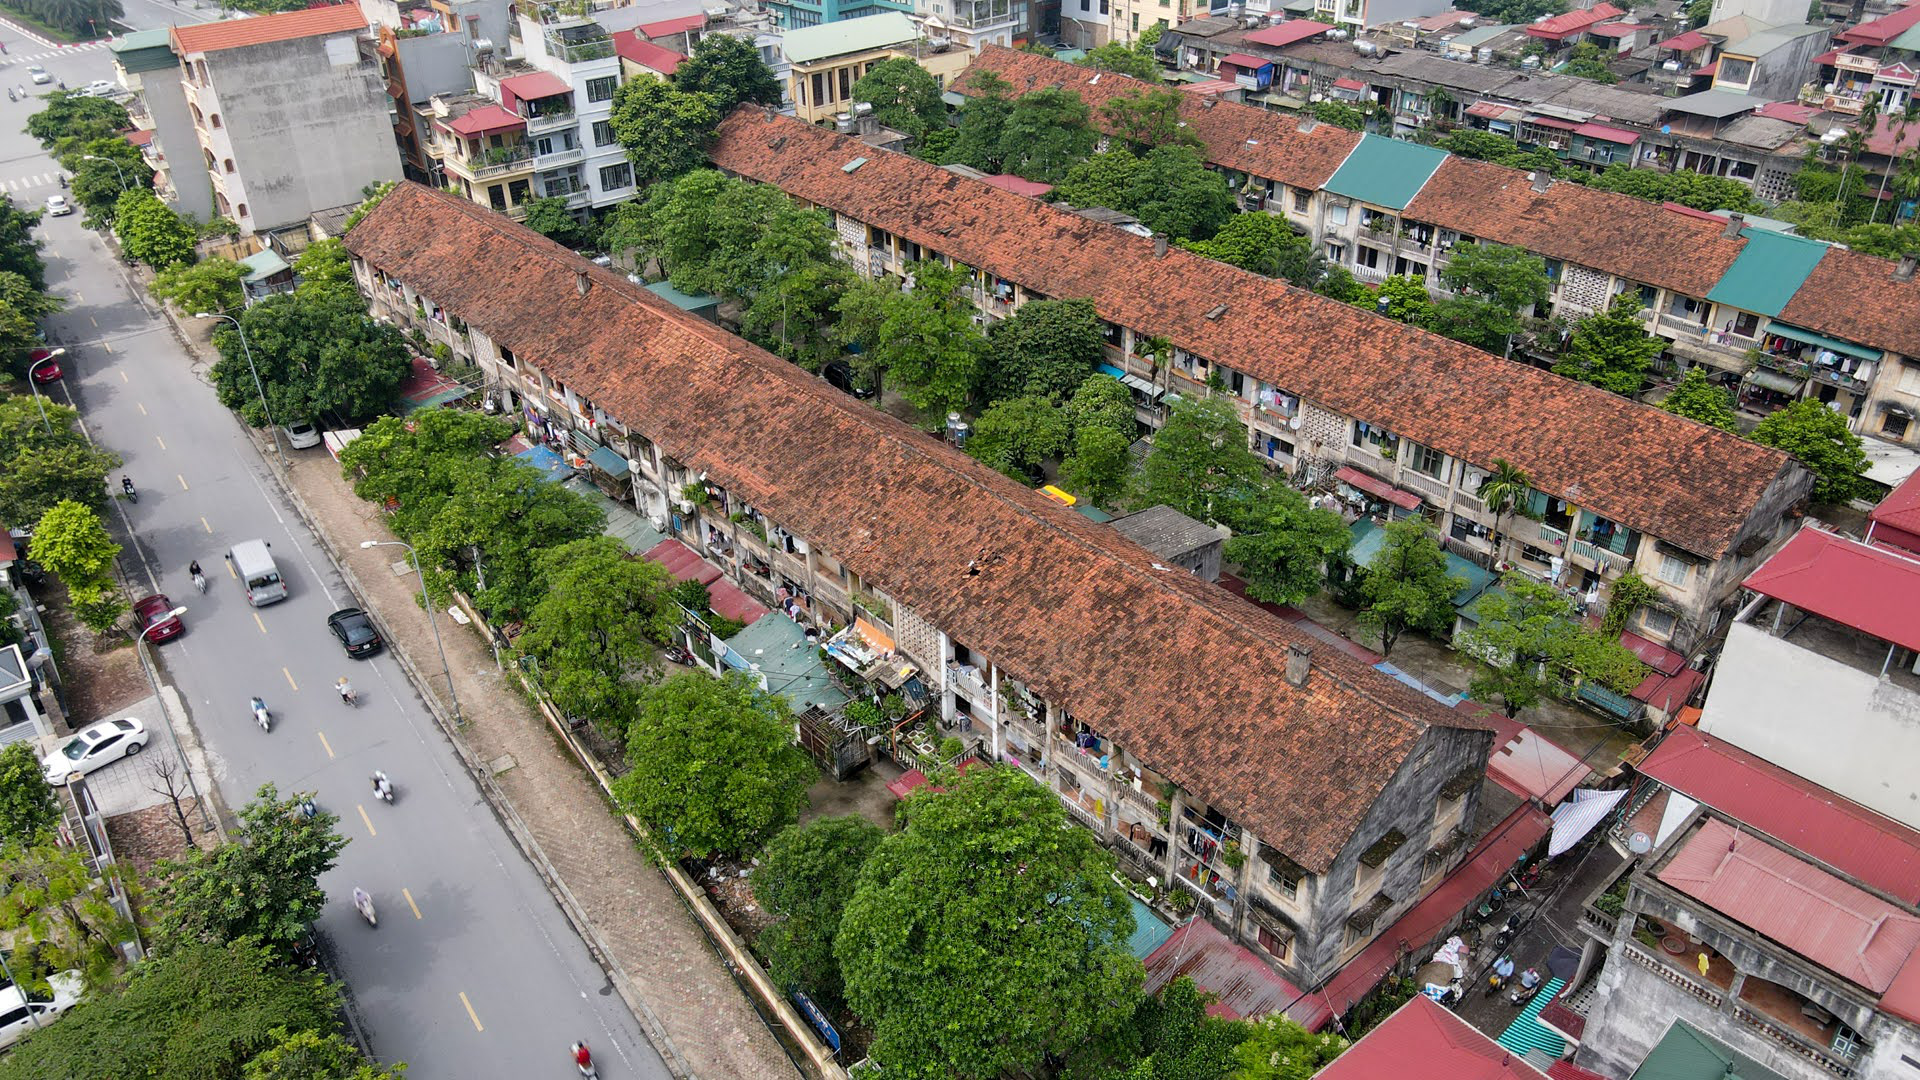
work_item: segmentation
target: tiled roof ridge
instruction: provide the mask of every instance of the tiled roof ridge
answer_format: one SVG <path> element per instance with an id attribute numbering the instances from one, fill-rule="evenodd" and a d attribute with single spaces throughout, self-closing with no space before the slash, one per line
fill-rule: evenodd
<path id="1" fill-rule="evenodd" d="M 1476 727 L 1418 693 L 1343 656 L 1322 658 L 1307 689 L 1283 687 L 1283 645 L 1306 635 L 1241 599 L 1191 577 L 1151 571 L 1152 556 L 1110 530 L 1064 513 L 1032 492 L 942 445 L 917 437 L 900 422 L 834 392 L 793 365 L 672 308 L 612 271 L 597 267 L 476 203 L 406 183 L 347 237 L 349 249 L 399 277 L 411 268 L 417 283 L 435 276 L 418 238 L 429 215 L 457 214 L 486 235 L 456 232 L 456 239 L 471 250 L 493 249 L 499 239 L 528 256 L 528 295 L 545 301 L 571 295 L 551 284 L 570 271 L 586 275 L 599 301 L 621 304 L 678 340 L 697 339 L 703 347 L 677 354 L 679 362 L 709 371 L 737 362 L 806 396 L 808 409 L 826 407 L 902 461 L 926 464 L 1020 516 L 1022 529 L 1042 520 L 1050 536 L 1077 544 L 1080 564 L 1116 563 L 1133 625 L 1168 608 L 1164 603 L 1134 604 L 1134 591 L 1153 578 L 1152 594 L 1173 599 L 1201 633 L 1186 640 L 1241 664 L 1243 696 L 1219 692 L 1189 699 L 1187 713 L 1119 715 L 1091 682 L 1100 671 L 1079 672 L 1081 686 L 1034 666 L 1033 642 L 1001 641 L 1007 627 L 949 625 L 963 640 L 979 629 L 978 646 L 1045 693 L 1069 705 L 1089 701 L 1087 719 L 1142 753 L 1142 759 L 1208 801 L 1246 810 L 1244 818 L 1268 842 L 1319 873 L 1347 841 L 1366 810 L 1349 804 L 1281 807 L 1286 793 L 1261 776 L 1262 795 L 1234 794 L 1234 784 L 1249 784 L 1251 761 L 1222 757 L 1220 747 L 1188 746 L 1181 735 L 1242 718 L 1280 744 L 1249 741 L 1241 749 L 1272 754 L 1275 746 L 1307 766 L 1319 765 L 1299 740 L 1331 740 L 1338 725 L 1349 733 L 1344 745 L 1320 745 L 1319 753 L 1347 754 L 1358 775 L 1346 778 L 1354 796 L 1378 791 L 1398 769 L 1427 727 Z M 554 341 L 551 327 L 515 335 L 512 322 L 461 311 L 461 301 L 482 302 L 470 295 L 433 298 L 505 344 L 611 405 L 623 392 L 645 391 L 638 383 L 589 373 L 598 360 L 630 365 L 648 354 L 595 356 L 609 339 Z M 744 499 L 806 528 L 806 515 L 790 513 L 753 460 L 714 460 L 697 431 L 681 431 L 689 446 L 660 445 L 678 459 L 711 471 Z M 859 510 L 853 525 L 828 523 L 816 537 L 865 577 L 871 568 L 859 564 L 883 540 L 867 510 Z M 881 572 L 869 578 L 913 608 L 932 599 L 931 586 Z M 1032 572 L 1016 540 L 1008 549 L 1015 583 Z M 614 318 L 588 332 L 602 335 L 625 330 Z M 953 557 L 964 561 L 971 553 L 956 547 Z M 481 293 L 508 286 L 481 283 Z M 573 351 L 547 360 L 556 348 Z M 1067 566 L 1075 558 L 1047 559 Z"/>
<path id="2" fill-rule="evenodd" d="M 764 180 L 784 187 L 773 174 L 812 172 L 800 181 L 853 187 L 890 182 L 875 174 L 891 171 L 923 198 L 908 215 L 867 188 L 847 200 L 864 202 L 872 223 L 1050 296 L 1066 296 L 1060 285 L 1077 272 L 1068 259 L 1020 260 L 982 261 L 963 248 L 986 246 L 985 226 L 941 229 L 929 222 L 942 189 L 982 209 L 981 221 L 1021 222 L 1062 234 L 1059 244 L 1094 241 L 1125 252 L 1129 262 L 1154 265 L 1161 281 L 1206 280 L 1209 297 L 1230 307 L 1229 321 L 1291 308 L 1301 315 L 1291 345 L 1349 356 L 1348 363 L 1389 362 L 1384 354 L 1430 357 L 1449 368 L 1446 378 L 1478 377 L 1510 394 L 1565 401 L 1591 425 L 1593 416 L 1608 416 L 1640 437 L 1661 426 L 1680 430 L 1682 417 L 1527 365 L 1511 362 L 1444 337 L 1173 246 L 1161 253 L 1152 241 L 1097 223 L 1049 204 L 1021 198 L 895 151 L 876 150 L 844 135 L 750 106 L 742 106 L 724 121 L 710 153 L 718 166 L 743 175 L 760 155 Z M 1462 438 L 1436 434 L 1437 416 L 1392 415 L 1403 402 L 1367 399 L 1348 380 L 1315 386 L 1301 357 L 1247 351 L 1244 337 L 1196 346 L 1211 324 L 1196 323 L 1187 331 L 1147 327 L 1208 358 L 1354 417 L 1368 420 L 1484 468 L 1492 463 L 1460 450 Z M 1725 517 L 1731 506 L 1691 507 L 1683 514 L 1622 509 L 1647 488 L 1638 482 L 1611 494 L 1579 491 L 1578 504 L 1702 555 L 1713 556 L 1728 548 L 1746 520 Z M 1789 454 L 1690 420 L 1686 442 L 1727 470 L 1739 459 L 1747 486 L 1731 496 L 1750 509 L 1765 488 L 1793 466 Z M 854 174 L 821 166 L 841 144 L 867 162 Z M 1519 462 L 1545 484 L 1569 490 L 1593 476 L 1592 468 L 1557 485 L 1529 460 Z M 1374 343 L 1383 356 L 1368 356 L 1345 339 L 1350 335 Z M 1517 460 L 1529 455 L 1512 445 L 1489 448 L 1492 455 Z M 789 189 L 789 193 L 817 204 L 829 195 Z M 1178 316 L 1155 304 L 1163 328 Z M 1041 281 L 1049 271 L 1062 281 Z"/>
<path id="3" fill-rule="evenodd" d="M 175 26 L 170 27 L 173 40 L 181 52 L 209 52 L 253 46 L 366 28 L 370 22 L 356 3 L 337 3 L 282 12 L 254 15 L 241 19 Z"/>

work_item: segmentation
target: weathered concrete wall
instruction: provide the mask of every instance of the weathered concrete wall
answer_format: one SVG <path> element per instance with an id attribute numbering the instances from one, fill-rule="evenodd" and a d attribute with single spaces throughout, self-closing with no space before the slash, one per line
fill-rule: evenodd
<path id="1" fill-rule="evenodd" d="M 155 138 L 168 165 L 168 173 L 176 192 L 175 210 L 204 222 L 216 215 L 212 189 L 178 69 L 140 72 L 141 93 L 155 124 Z"/>

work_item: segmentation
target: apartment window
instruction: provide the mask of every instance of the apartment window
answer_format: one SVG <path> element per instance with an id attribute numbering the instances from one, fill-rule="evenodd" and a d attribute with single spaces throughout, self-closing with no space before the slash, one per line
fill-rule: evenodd
<path id="1" fill-rule="evenodd" d="M 1753 338 L 1758 334 L 1758 315 L 1750 312 L 1738 312 L 1735 317 L 1732 324 L 1732 333 L 1740 337 Z"/>
<path id="2" fill-rule="evenodd" d="M 1718 68 L 1718 82 L 1727 84 L 1746 85 L 1750 80 L 1753 69 L 1753 60 L 1728 57 L 1723 57 Z"/>
<path id="3" fill-rule="evenodd" d="M 531 199 L 531 182 L 523 179 L 511 181 L 509 185 L 509 203 L 514 206 L 518 206 Z"/>
<path id="4" fill-rule="evenodd" d="M 488 199 L 490 207 L 497 211 L 503 212 L 508 208 L 506 199 L 505 190 L 502 185 L 495 184 L 487 187 Z"/>
<path id="5" fill-rule="evenodd" d="M 1101 327 L 1104 340 L 1107 344 L 1116 348 L 1124 347 L 1124 330 L 1120 325 L 1102 320 Z"/>
<path id="6" fill-rule="evenodd" d="M 1346 250 L 1344 245 L 1333 243 L 1327 243 L 1325 250 L 1325 257 L 1331 263 L 1337 266 L 1345 266 Z"/>
<path id="7" fill-rule="evenodd" d="M 222 127 L 221 117 L 217 112 L 210 115 L 211 128 L 218 129 Z"/>
<path id="8" fill-rule="evenodd" d="M 621 163 L 601 168 L 599 172 L 601 191 L 611 191 L 629 187 L 632 183 L 631 165 L 627 163 Z"/>
<path id="9" fill-rule="evenodd" d="M 851 86 L 853 79 L 852 67 L 843 67 L 837 70 L 838 94 L 838 100 L 849 100 L 851 96 Z"/>
<path id="10" fill-rule="evenodd" d="M 223 167 L 225 172 L 230 174 L 235 172 L 235 165 L 232 159 L 223 159 Z"/>
<path id="11" fill-rule="evenodd" d="M 1302 870 L 1294 865 L 1278 866 L 1267 863 L 1267 880 L 1270 886 L 1289 901 L 1297 899 L 1299 887 L 1302 879 Z"/>
<path id="12" fill-rule="evenodd" d="M 1140 28 L 1140 17 L 1138 12 L 1134 12 L 1131 16 L 1131 22 L 1130 27 L 1132 31 L 1137 33 Z"/>
<path id="13" fill-rule="evenodd" d="M 589 103 L 594 103 L 608 101 L 613 97 L 618 83 L 617 75 L 590 79 L 586 82 L 587 99 Z"/>
<path id="14" fill-rule="evenodd" d="M 1692 568 L 1687 561 L 1672 555 L 1662 555 L 1658 575 L 1659 579 L 1664 583 L 1678 587 L 1686 585 Z"/>
<path id="15" fill-rule="evenodd" d="M 1099 0 L 1099 13 L 1103 16 L 1109 15 L 1109 0 Z"/>
<path id="16" fill-rule="evenodd" d="M 595 146 L 601 147 L 613 144 L 616 140 L 611 128 L 610 121 L 601 120 L 592 122 L 592 134 Z"/>
<path id="17" fill-rule="evenodd" d="M 1642 609 L 1642 628 L 1656 637 L 1670 637 L 1676 624 L 1676 617 L 1670 612 L 1650 607 Z"/>
<path id="18" fill-rule="evenodd" d="M 1447 478 L 1447 459 L 1444 453 L 1433 448 L 1413 444 L 1408 464 L 1416 471 L 1444 482 Z"/>
<path id="19" fill-rule="evenodd" d="M 1905 416 L 1889 412 L 1884 417 L 1881 428 L 1881 433 L 1890 439 L 1899 440 L 1906 436 L 1911 420 Z"/>
<path id="20" fill-rule="evenodd" d="M 1291 188 L 1293 208 L 1294 212 L 1303 214 L 1309 211 L 1311 196 L 1309 191 L 1299 188 Z"/>
<path id="21" fill-rule="evenodd" d="M 1920 396 L 1920 364 L 1903 360 L 1901 365 L 1898 388 L 1901 393 Z"/>
<path id="22" fill-rule="evenodd" d="M 1282 960 L 1286 959 L 1288 953 L 1289 943 L 1271 932 L 1264 927 L 1256 927 L 1256 940 L 1260 947 L 1275 958 Z"/>
<path id="23" fill-rule="evenodd" d="M 1348 223 L 1349 205 L 1344 203 L 1336 203 L 1329 206 L 1328 213 L 1330 223 L 1337 226 L 1344 226 Z"/>
<path id="24" fill-rule="evenodd" d="M 244 218 L 249 217 L 248 204 L 240 203 L 237 207 L 237 212 L 239 217 Z"/>

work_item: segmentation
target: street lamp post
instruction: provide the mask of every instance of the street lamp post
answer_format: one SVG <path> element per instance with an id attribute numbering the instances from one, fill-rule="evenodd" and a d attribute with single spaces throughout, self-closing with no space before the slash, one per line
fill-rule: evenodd
<path id="1" fill-rule="evenodd" d="M 30 358 L 28 366 L 27 380 L 44 425 L 50 435 L 53 431 L 33 374 L 44 364 L 66 354 L 65 348 L 58 348 L 48 352 L 46 356 L 36 360 Z"/>
<path id="2" fill-rule="evenodd" d="M 95 155 L 83 155 L 82 160 L 91 161 L 99 161 L 107 163 L 114 167 L 123 193 L 128 190 L 128 187 L 123 169 L 119 163 L 109 158 Z"/>
<path id="3" fill-rule="evenodd" d="M 422 599 L 447 679 L 454 716 L 457 723 L 464 723 L 455 688 L 455 682 L 439 631 L 422 569 L 416 550 L 410 544 L 400 541 L 365 540 L 360 543 L 361 549 L 369 549 L 381 546 L 400 546 L 408 551 L 422 589 Z"/>
<path id="4" fill-rule="evenodd" d="M 129 635 L 136 647 L 136 657 L 155 694 L 163 715 L 166 707 L 160 686 L 154 674 L 152 661 L 145 651 L 148 645 L 145 630 L 136 632 L 129 630 Z M 197 785 L 176 733 L 172 741 L 189 789 L 200 811 L 203 830 L 212 831 L 213 824 L 206 800 L 198 793 Z M 177 618 L 187 612 L 187 606 L 176 606 L 160 619 Z"/>
<path id="5" fill-rule="evenodd" d="M 246 359 L 260 398 L 277 454 L 281 461 L 283 472 L 288 467 L 284 450 L 278 436 L 278 430 L 264 393 L 264 389 L 258 374 L 242 324 L 238 319 L 228 315 L 217 313 L 199 312 L 194 317 L 202 319 L 221 319 L 233 323 L 243 346 L 243 353 Z"/>

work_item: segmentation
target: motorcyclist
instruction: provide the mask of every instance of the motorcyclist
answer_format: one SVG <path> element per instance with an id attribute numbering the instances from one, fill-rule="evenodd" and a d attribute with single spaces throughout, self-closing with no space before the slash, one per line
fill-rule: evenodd
<path id="1" fill-rule="evenodd" d="M 134 490 L 134 484 L 129 475 L 123 474 L 121 482 L 123 491 L 128 494 L 132 494 Z"/>
<path id="2" fill-rule="evenodd" d="M 358 911 L 371 922 L 373 918 L 373 906 L 371 896 L 363 889 L 357 886 L 352 891 L 353 904 Z"/>
<path id="3" fill-rule="evenodd" d="M 383 800 L 391 802 L 392 798 L 392 789 L 389 778 L 383 771 L 376 771 L 371 778 L 374 791 Z"/>
<path id="4" fill-rule="evenodd" d="M 336 681 L 335 688 L 342 701 L 350 704 L 355 701 L 356 695 L 351 683 L 346 677 L 342 676 Z"/>

